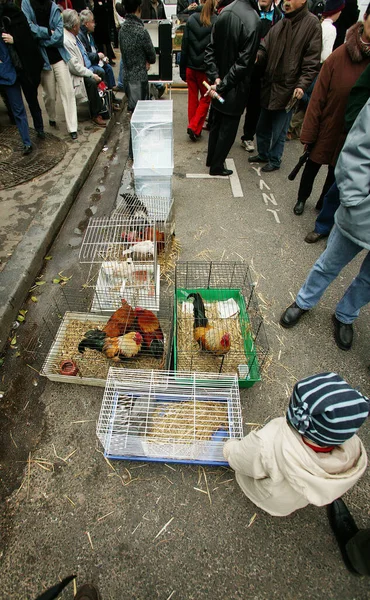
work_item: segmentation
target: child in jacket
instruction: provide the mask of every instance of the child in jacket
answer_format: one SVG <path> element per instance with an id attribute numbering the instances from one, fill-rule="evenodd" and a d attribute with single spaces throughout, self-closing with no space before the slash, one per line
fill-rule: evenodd
<path id="1" fill-rule="evenodd" d="M 356 432 L 369 415 L 370 401 L 335 373 L 324 373 L 303 379 L 295 385 L 286 416 L 274 419 L 258 431 L 253 431 L 241 440 L 229 440 L 224 447 L 224 456 L 236 473 L 236 480 L 247 497 L 255 504 L 273 516 L 285 516 L 310 504 L 322 506 L 330 503 L 341 496 L 355 484 L 367 468 L 367 455 L 364 447 Z"/>

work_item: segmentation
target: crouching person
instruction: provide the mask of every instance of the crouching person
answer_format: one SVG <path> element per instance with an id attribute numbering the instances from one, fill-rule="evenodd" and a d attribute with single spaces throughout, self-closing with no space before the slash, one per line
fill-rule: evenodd
<path id="1" fill-rule="evenodd" d="M 336 373 L 324 373 L 305 378 L 295 385 L 286 416 L 274 419 L 260 430 L 252 432 L 241 440 L 229 440 L 224 447 L 224 456 L 236 473 L 236 480 L 247 497 L 255 504 L 273 516 L 285 516 L 310 504 L 321 506 L 329 504 L 349 490 L 363 474 L 367 465 L 366 451 L 356 432 L 368 416 L 370 408 L 369 400 L 354 389 Z"/>
<path id="2" fill-rule="evenodd" d="M 98 84 L 102 79 L 85 66 L 83 54 L 84 48 L 77 36 L 80 30 L 80 19 L 78 13 L 74 10 L 68 9 L 62 12 L 64 27 L 64 45 L 71 57 L 67 64 L 71 75 L 76 97 L 76 99 L 82 99 L 87 96 L 92 120 L 97 125 L 101 127 L 107 127 L 100 113 L 103 111 L 103 104 L 98 91 Z"/>

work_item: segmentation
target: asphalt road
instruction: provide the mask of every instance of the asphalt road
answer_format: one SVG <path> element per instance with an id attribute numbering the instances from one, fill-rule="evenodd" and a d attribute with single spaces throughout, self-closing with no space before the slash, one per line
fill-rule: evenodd
<path id="1" fill-rule="evenodd" d="M 25 349 L 31 331 L 37 331 L 50 308 L 56 286 L 50 282 L 61 269 L 66 276 L 74 275 L 65 288 L 78 292 L 85 271 L 77 262 L 82 233 L 91 214 L 108 215 L 113 205 L 127 157 L 127 128 L 123 122 L 108 142 L 108 151 L 101 155 L 49 253 L 53 258 L 43 264 L 40 280 L 48 282 L 36 290 L 40 302 L 26 302 L 27 321 L 20 326 L 15 349 L 9 351 L 2 368 L 1 464 L 2 526 L 0 596 L 9 600 L 30 599 L 69 573 L 77 573 L 79 584 L 87 580 L 98 583 L 104 600 L 170 600 L 210 600 L 216 598 L 265 600 L 364 600 L 370 597 L 368 580 L 347 573 L 327 522 L 325 508 L 307 507 L 286 518 L 274 518 L 264 513 L 243 496 L 230 470 L 187 466 L 121 462 L 108 466 L 94 432 L 102 397 L 102 389 L 53 383 L 39 377 L 27 364 L 39 368 Z M 290 183 L 286 178 L 302 150 L 298 142 L 287 143 L 282 170 L 262 177 L 247 163 L 247 154 L 236 142 L 230 154 L 235 163 L 245 197 L 233 198 L 228 180 L 186 179 L 186 173 L 205 173 L 206 131 L 195 145 L 186 136 L 186 93 L 174 93 L 175 121 L 175 170 L 176 234 L 182 245 L 182 260 L 246 260 L 251 266 L 271 348 L 269 363 L 261 383 L 242 393 L 244 423 L 261 423 L 284 413 L 290 391 L 296 380 L 319 371 L 335 370 L 369 396 L 369 306 L 364 309 L 355 326 L 355 339 L 352 352 L 342 353 L 333 342 L 331 315 L 337 302 L 359 267 L 361 256 L 349 266 L 327 292 L 319 306 L 294 329 L 286 332 L 278 324 L 280 313 L 288 305 L 325 244 L 306 245 L 302 239 L 312 228 L 315 217 L 314 205 L 325 175 L 320 177 L 302 218 L 292 214 L 298 182 Z M 368 474 L 345 496 L 359 527 L 370 526 L 370 479 Z M 366 423 L 360 432 L 365 445 L 370 448 L 370 428 Z M 161 537 L 156 535 L 171 518 L 171 523 Z M 72 586 L 60 597 L 73 598 Z M 193 488 L 206 489 L 206 478 L 211 497 Z"/>

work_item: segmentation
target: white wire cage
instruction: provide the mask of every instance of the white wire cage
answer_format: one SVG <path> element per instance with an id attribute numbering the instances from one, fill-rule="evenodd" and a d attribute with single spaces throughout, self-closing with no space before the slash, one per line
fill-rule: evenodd
<path id="1" fill-rule="evenodd" d="M 104 387 L 107 379 L 109 368 L 115 366 L 118 371 L 127 369 L 131 372 L 137 369 L 165 369 L 170 367 L 173 341 L 173 310 L 172 299 L 165 293 L 161 299 L 161 310 L 156 314 L 140 309 L 128 310 L 123 317 L 112 322 L 111 318 L 103 309 L 98 312 L 91 312 L 93 297 L 92 289 L 77 291 L 60 289 L 54 294 L 47 312 L 43 316 L 40 323 L 30 326 L 31 334 L 23 343 L 22 352 L 28 363 L 52 381 Z M 127 339 L 130 346 L 125 346 Z"/>
<path id="2" fill-rule="evenodd" d="M 97 435 L 104 449 L 105 455 L 112 459 L 118 459 L 227 465 L 223 455 L 223 446 L 229 438 L 241 439 L 243 435 L 242 414 L 237 376 L 206 373 L 142 370 L 133 371 L 110 368 L 97 427 Z"/>
<path id="3" fill-rule="evenodd" d="M 95 292 L 91 310 L 97 313 L 101 308 L 109 313 L 119 308 L 123 297 L 131 306 L 138 306 L 155 311 L 159 311 L 160 283 L 160 268 L 158 264 L 157 241 L 157 227 L 155 219 L 151 219 L 144 213 L 136 212 L 132 217 L 117 215 L 110 217 L 94 218 L 90 219 L 86 230 L 79 257 L 82 264 L 90 264 L 85 285 L 88 288 L 93 288 Z"/>

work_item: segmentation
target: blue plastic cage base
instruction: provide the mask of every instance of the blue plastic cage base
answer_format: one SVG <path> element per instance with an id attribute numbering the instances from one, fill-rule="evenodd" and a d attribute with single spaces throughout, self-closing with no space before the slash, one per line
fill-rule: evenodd
<path id="1" fill-rule="evenodd" d="M 120 455 L 111 455 L 104 452 L 104 457 L 110 460 L 126 460 L 139 462 L 148 462 L 171 463 L 197 465 L 211 466 L 230 467 L 229 463 L 226 461 L 219 462 L 203 460 L 171 459 L 167 459 L 160 457 L 156 458 L 150 457 L 130 456 Z"/>

